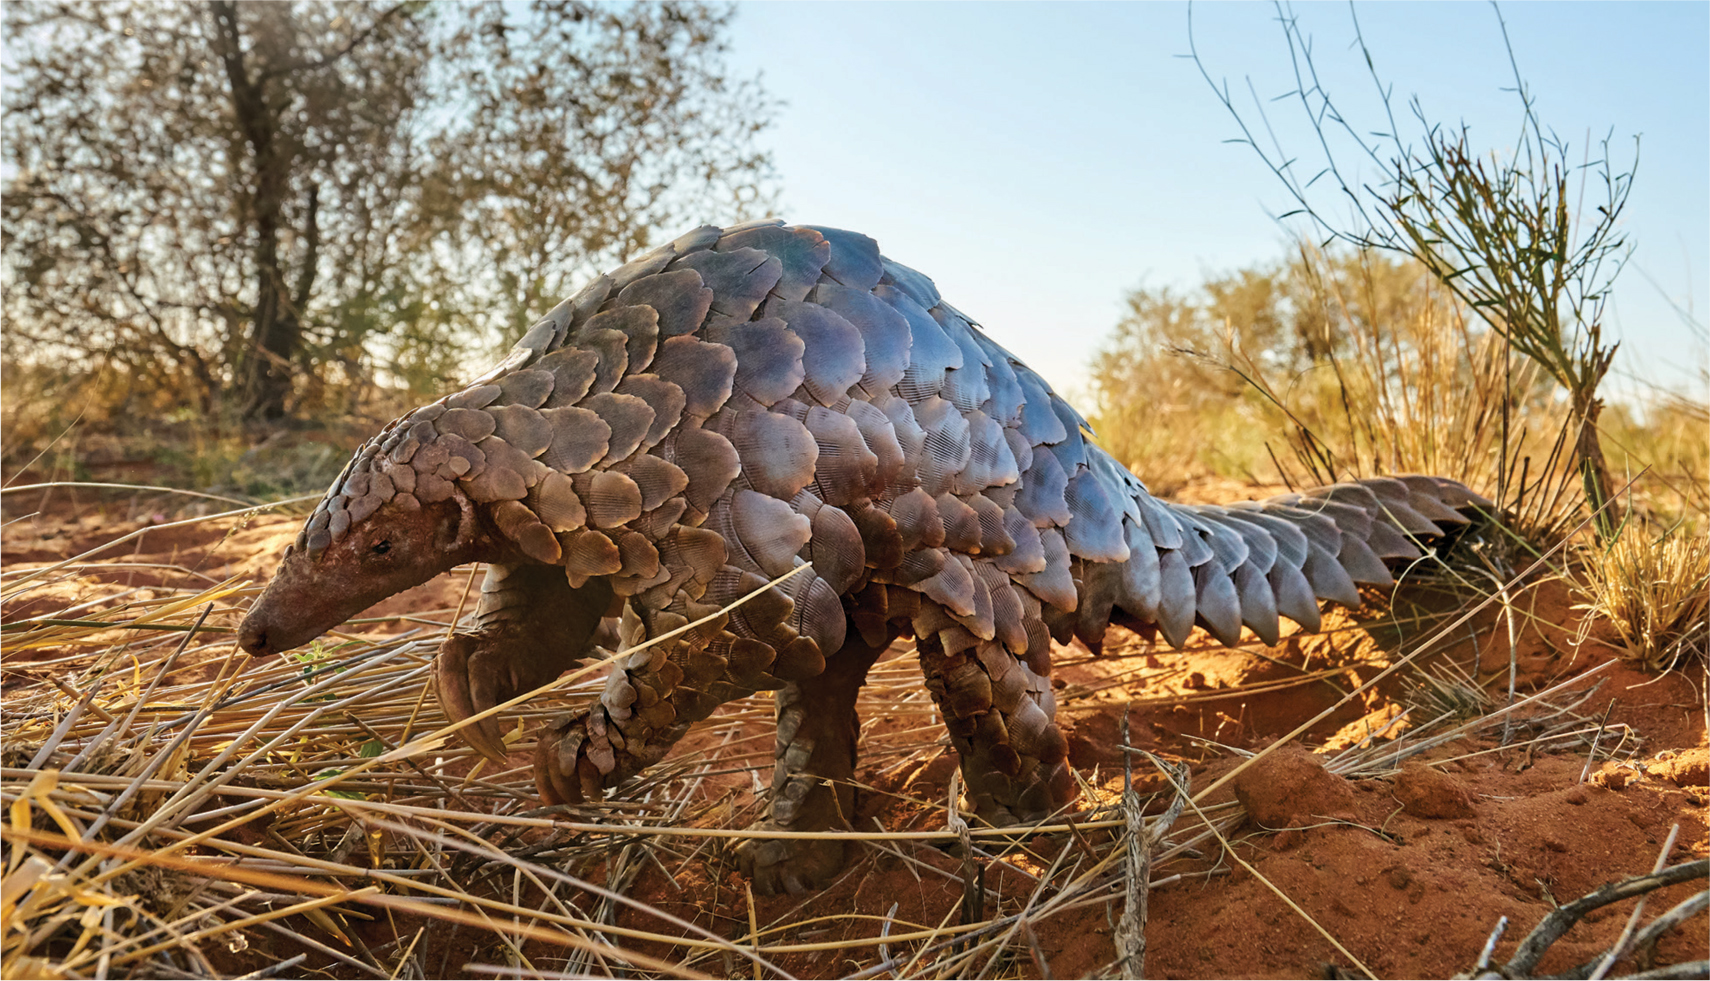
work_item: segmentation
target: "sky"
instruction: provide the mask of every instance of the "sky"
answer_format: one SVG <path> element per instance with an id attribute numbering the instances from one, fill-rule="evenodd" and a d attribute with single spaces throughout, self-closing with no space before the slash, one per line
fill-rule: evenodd
<path id="1" fill-rule="evenodd" d="M 1121 317 L 1127 293 L 1139 287 L 1191 287 L 1211 276 L 1283 256 L 1289 234 L 1272 216 L 1292 209 L 1287 192 L 1249 147 L 1227 143 L 1241 132 L 1189 58 L 1189 6 L 1179 3 L 750 3 L 739 4 L 729 53 L 734 74 L 759 78 L 784 105 L 762 142 L 774 152 L 781 184 L 781 218 L 864 231 L 891 257 L 932 277 L 946 298 L 1083 408 L 1088 407 L 1087 366 Z M 1631 397 L 1644 390 L 1637 378 L 1704 395 L 1706 286 L 1710 281 L 1710 5 L 1702 3 L 1532 3 L 1501 6 L 1517 62 L 1543 122 L 1567 142 L 1575 159 L 1611 134 L 1611 158 L 1624 170 L 1641 138 L 1637 178 L 1620 229 L 1637 248 L 1614 288 L 1604 332 L 1623 344 L 1610 394 Z M 1415 94 L 1433 122 L 1470 125 L 1474 147 L 1502 153 L 1515 145 L 1521 113 L 1496 11 L 1486 3 L 1394 3 L 1353 7 L 1380 74 L 1400 109 Z M 1271 4 L 1232 2 L 1193 6 L 1193 40 L 1207 67 L 1255 122 L 1253 93 L 1263 101 L 1285 149 L 1304 158 L 1313 145 L 1295 104 L 1269 101 L 1294 89 L 1287 45 Z M 1291 9 L 1309 37 L 1324 86 L 1362 130 L 1382 127 L 1382 106 L 1356 49 L 1348 4 L 1300 2 Z"/>

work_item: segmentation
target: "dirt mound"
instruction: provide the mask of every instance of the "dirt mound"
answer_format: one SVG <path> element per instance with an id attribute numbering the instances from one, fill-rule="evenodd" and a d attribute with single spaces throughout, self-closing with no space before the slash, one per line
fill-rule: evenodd
<path id="1" fill-rule="evenodd" d="M 1682 750 L 1678 752 L 1668 751 L 1644 765 L 1645 771 L 1649 776 L 1668 781 L 1682 787 L 1703 788 L 1710 784 L 1710 750 L 1697 748 Z"/>
<path id="2" fill-rule="evenodd" d="M 1401 803 L 1402 811 L 1414 817 L 1443 819 L 1448 818 L 1470 818 L 1474 816 L 1472 793 L 1463 781 L 1428 766 L 1410 765 L 1394 779 L 1394 796 Z"/>
<path id="3" fill-rule="evenodd" d="M 1355 792 L 1347 780 L 1326 770 L 1322 758 L 1301 747 L 1290 745 L 1273 752 L 1237 776 L 1233 784 L 1236 796 L 1252 821 L 1263 828 L 1274 830 L 1329 817 L 1351 820 L 1355 809 Z"/>

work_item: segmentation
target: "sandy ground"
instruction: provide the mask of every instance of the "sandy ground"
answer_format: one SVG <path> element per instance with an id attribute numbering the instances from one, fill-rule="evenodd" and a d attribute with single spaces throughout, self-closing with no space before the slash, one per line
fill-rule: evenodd
<path id="1" fill-rule="evenodd" d="M 1359 742 L 1417 700 L 1418 673 L 1402 670 L 1321 723 L 1296 742 L 1326 755 L 1289 748 L 1254 766 L 1212 800 L 1239 796 L 1250 816 L 1229 838 L 1235 857 L 1216 845 L 1154 871 L 1154 877 L 1181 876 L 1151 891 L 1145 970 L 1152 977 L 1323 977 L 1356 970 L 1306 916 L 1379 977 L 1445 977 L 1470 968 L 1499 916 L 1512 924 L 1495 952 L 1498 964 L 1550 909 L 1619 878 L 1650 871 L 1673 824 L 1681 827 L 1669 863 L 1705 857 L 1710 782 L 1703 671 L 1699 664 L 1658 677 L 1616 663 L 1554 703 L 1565 703 L 1600 682 L 1578 713 L 1606 730 L 1590 768 L 1585 746 L 1551 751 L 1486 734 L 1438 746 L 1391 775 L 1349 780 L 1322 769 L 1325 756 Z M 1059 650 L 1057 679 L 1074 766 L 1102 795 L 1115 796 L 1121 784 L 1120 720 L 1125 713 L 1136 745 L 1190 766 L 1195 787 L 1206 787 L 1247 753 L 1264 748 L 1378 672 L 1408 616 L 1452 608 L 1444 596 L 1417 589 L 1361 621 L 1336 611 L 1322 635 L 1286 637 L 1276 648 L 1166 650 L 1114 630 L 1100 659 L 1077 647 Z M 7 623 L 117 593 L 242 576 L 262 581 L 297 528 L 295 518 L 264 516 L 148 533 L 102 557 L 127 563 L 46 587 L 5 605 Z M 924 846 L 903 857 L 874 849 L 859 851 L 846 874 L 822 895 L 753 899 L 759 922 L 821 917 L 778 940 L 801 943 L 870 934 L 894 906 L 898 925 L 952 923 L 962 899 L 959 860 Z M 1504 705 L 1511 662 L 1519 698 L 1606 664 L 1613 654 L 1597 624 L 1586 624 L 1566 583 L 1549 579 L 1515 596 L 1516 640 L 1492 610 L 1426 663 L 1470 666 L 1496 706 Z M 1 545 L 8 570 L 62 559 L 179 512 L 143 497 L 95 507 L 85 498 L 48 501 L 44 516 L 18 518 L 39 506 L 8 498 Z M 747 932 L 750 899 L 727 854 L 714 848 L 668 872 L 649 866 L 632 882 L 631 894 L 728 937 Z M 953 755 L 942 749 L 919 754 L 919 766 L 862 769 L 858 821 L 892 830 L 941 827 Z M 1118 902 L 1096 904 L 1033 923 L 1039 957 L 995 966 L 999 976 L 1088 977 L 1113 961 Z M 1034 886 L 1029 877 L 1074 839 L 1043 834 L 987 870 L 986 885 L 998 897 L 986 916 L 1018 910 Z M 1568 971 L 1614 942 L 1633 904 L 1620 902 L 1592 914 L 1552 947 L 1539 973 Z M 460 571 L 379 604 L 369 617 L 454 610 L 469 578 Z M 1710 958 L 1705 914 L 1664 935 L 1641 966 Z M 778 957 L 780 966 L 800 977 L 836 977 L 857 969 L 832 951 Z M 37 683 L 54 668 L 40 654 L 5 657 L 5 687 Z M 919 724 L 866 701 L 867 741 Z M 753 778 L 738 772 L 706 783 L 709 798 L 753 794 Z M 466 933 L 430 965 L 492 955 Z M 1703 886 L 1691 882 L 1653 894 L 1646 909 L 1659 913 Z M 368 943 L 381 944 L 398 925 L 376 920 Z M 412 626 L 396 619 L 364 628 L 382 634 Z M 1161 789 L 1156 772 L 1141 766 L 1141 788 Z M 264 962 L 254 949 L 234 967 L 250 970 Z M 1525 712 L 1511 740 L 1526 742 Z M 99 601 L 78 616 L 99 616 Z"/>

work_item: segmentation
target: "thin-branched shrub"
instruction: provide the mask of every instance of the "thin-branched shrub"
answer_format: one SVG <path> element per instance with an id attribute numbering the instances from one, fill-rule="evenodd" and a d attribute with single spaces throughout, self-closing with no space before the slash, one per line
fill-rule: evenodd
<path id="1" fill-rule="evenodd" d="M 1276 4 L 1277 19 L 1294 67 L 1292 89 L 1280 96 L 1300 110 L 1318 144 L 1305 160 L 1276 145 L 1271 120 L 1255 92 L 1257 123 L 1234 104 L 1227 82 L 1217 82 L 1196 50 L 1192 56 L 1216 96 L 1241 131 L 1241 137 L 1285 188 L 1298 214 L 1325 240 L 1410 257 L 1505 341 L 1513 353 L 1537 366 L 1570 403 L 1574 424 L 1564 451 L 1577 473 L 1599 540 L 1608 543 L 1618 531 L 1620 510 L 1598 423 L 1605 404 L 1597 391 L 1612 365 L 1617 344 L 1604 342 L 1602 318 L 1611 288 L 1632 248 L 1620 227 L 1637 166 L 1637 140 L 1628 169 L 1618 168 L 1606 136 L 1596 158 L 1577 163 L 1567 143 L 1542 124 L 1513 51 L 1499 10 L 1496 17 L 1507 50 L 1519 112 L 1519 134 L 1512 145 L 1486 154 L 1472 144 L 1469 126 L 1445 126 L 1430 118 L 1417 97 L 1410 102 L 1404 124 L 1351 9 L 1354 40 L 1383 108 L 1383 118 L 1357 123 L 1322 84 L 1310 39 L 1288 4 Z M 1362 180 L 1350 167 L 1357 163 L 1386 175 L 1377 181 Z"/>
<path id="2" fill-rule="evenodd" d="M 1106 446 L 1152 486 L 1165 493 L 1194 478 L 1208 476 L 1300 486 L 1393 473 L 1431 473 L 1459 479 L 1497 498 L 1528 540 L 1548 541 L 1562 534 L 1583 493 L 1567 463 L 1569 406 L 1551 392 L 1536 364 L 1513 356 L 1502 339 L 1475 319 L 1419 265 L 1371 252 L 1325 252 L 1303 243 L 1291 259 L 1218 277 L 1192 293 L 1141 291 L 1130 298 L 1130 313 L 1095 364 L 1096 424 Z"/>

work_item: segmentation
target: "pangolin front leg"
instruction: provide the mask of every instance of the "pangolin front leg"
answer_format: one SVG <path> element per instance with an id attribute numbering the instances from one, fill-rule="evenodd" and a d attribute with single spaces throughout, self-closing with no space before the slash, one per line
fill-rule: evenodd
<path id="1" fill-rule="evenodd" d="M 828 659 L 823 674 L 787 685 L 776 693 L 777 713 L 776 758 L 769 815 L 750 830 L 804 832 L 852 829 L 855 804 L 854 776 L 859 728 L 856 700 L 870 668 L 889 643 L 868 644 L 852 629 L 844 646 Z M 801 893 L 824 885 L 843 868 L 845 842 L 838 839 L 753 839 L 746 840 L 738 849 L 739 861 L 762 894 Z"/>
<path id="2" fill-rule="evenodd" d="M 736 638 L 723 628 L 728 621 L 723 616 L 668 640 L 656 640 L 689 623 L 686 613 L 717 613 L 717 607 L 659 611 L 639 610 L 631 603 L 620 631 L 626 646 L 638 646 L 615 663 L 599 700 L 591 707 L 568 716 L 542 730 L 536 753 L 535 784 L 548 804 L 574 803 L 595 797 L 662 759 L 693 723 L 706 718 L 721 705 L 763 689 L 777 689 L 785 683 L 770 673 L 776 657 L 773 648 L 749 639 Z"/>
<path id="3" fill-rule="evenodd" d="M 436 659 L 436 687 L 443 710 L 452 721 L 460 721 L 549 682 L 587 656 L 612 601 L 612 590 L 604 580 L 596 579 L 579 588 L 571 588 L 561 568 L 532 565 L 490 565 L 478 602 L 473 630 L 455 632 L 443 642 Z M 467 742 L 484 755 L 500 763 L 506 759 L 500 719 L 495 715 L 460 730 Z"/>

